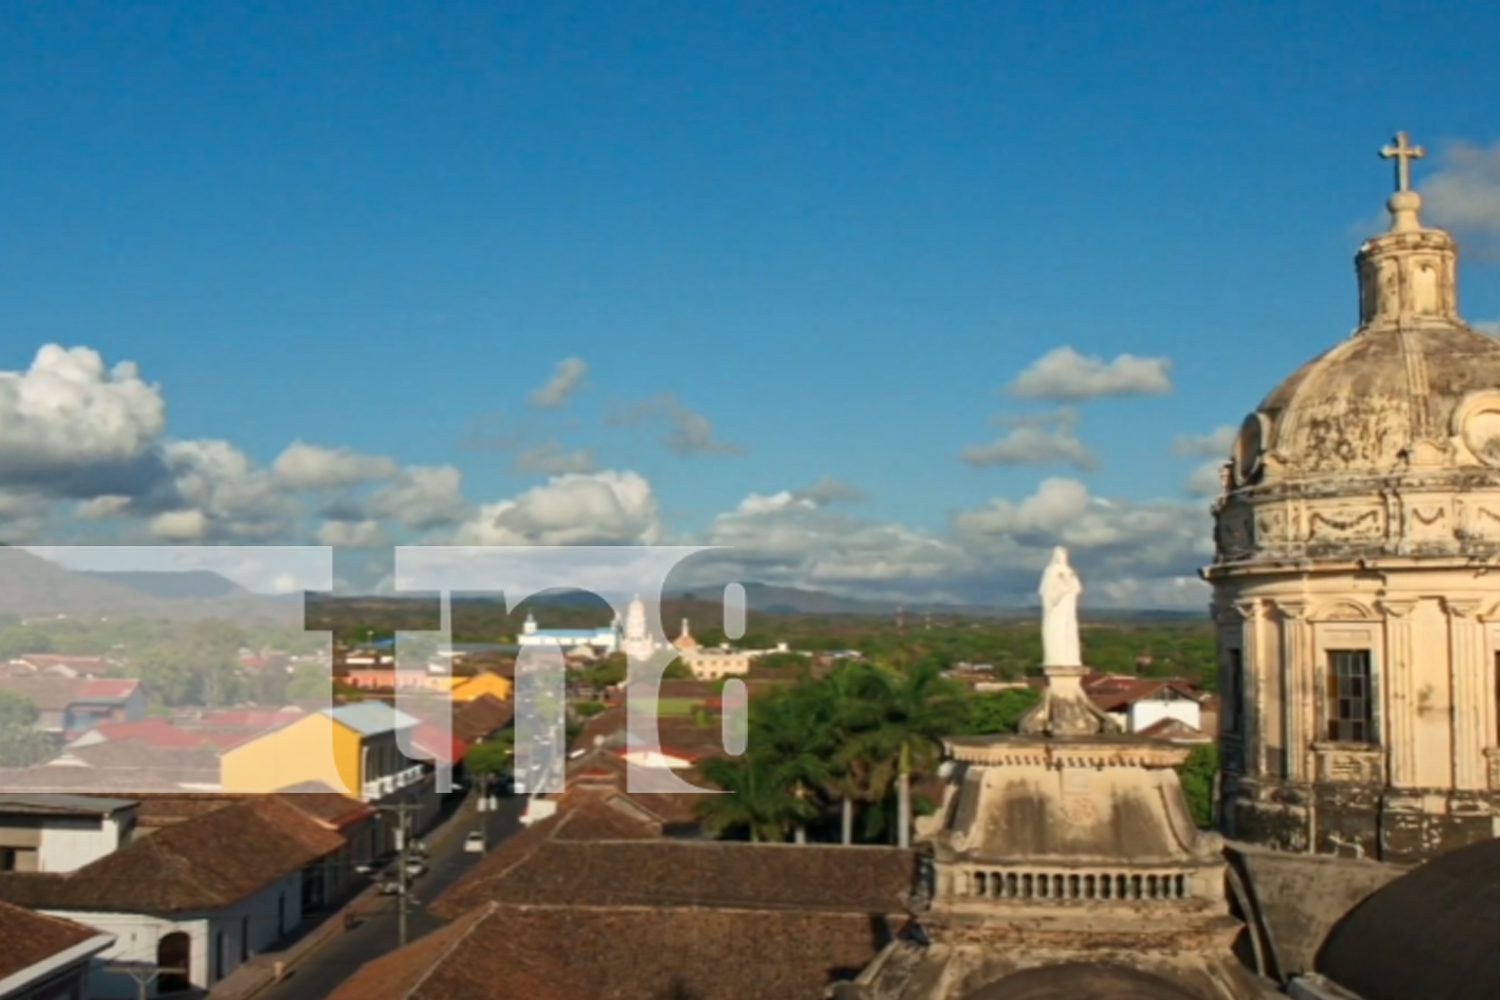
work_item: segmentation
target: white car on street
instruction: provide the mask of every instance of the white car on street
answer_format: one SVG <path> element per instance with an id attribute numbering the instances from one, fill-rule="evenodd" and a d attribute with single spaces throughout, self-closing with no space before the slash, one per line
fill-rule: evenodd
<path id="1" fill-rule="evenodd" d="M 468 834 L 464 842 L 464 851 L 471 853 L 483 853 L 485 846 L 484 842 L 485 838 L 483 833 L 479 831 L 473 831 Z"/>

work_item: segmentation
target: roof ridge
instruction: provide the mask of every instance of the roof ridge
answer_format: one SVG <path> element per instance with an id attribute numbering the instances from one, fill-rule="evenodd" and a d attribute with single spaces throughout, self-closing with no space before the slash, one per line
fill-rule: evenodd
<path id="1" fill-rule="evenodd" d="M 470 921 L 469 925 L 454 936 L 441 951 L 434 961 L 428 963 L 425 969 L 409 989 L 403 992 L 396 1000 L 410 1000 L 417 992 L 442 966 L 444 962 L 475 930 L 487 917 L 491 915 L 498 904 L 492 901 L 480 905 L 453 922 L 448 928 L 459 926 L 466 920 Z"/>

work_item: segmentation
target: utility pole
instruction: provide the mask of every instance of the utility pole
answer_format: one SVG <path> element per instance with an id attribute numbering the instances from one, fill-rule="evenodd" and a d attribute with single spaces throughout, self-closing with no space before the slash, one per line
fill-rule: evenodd
<path id="1" fill-rule="evenodd" d="M 150 964 L 106 966 L 105 972 L 128 975 L 137 982 L 137 1000 L 148 1000 L 151 984 L 161 975 L 188 975 L 188 969 L 176 967 L 163 967 Z"/>
<path id="2" fill-rule="evenodd" d="M 398 855 L 398 947 L 404 947 L 408 940 L 408 861 L 411 838 L 409 817 L 419 807 L 414 803 L 399 803 L 374 807 L 377 811 L 397 814 L 396 834 Z"/>

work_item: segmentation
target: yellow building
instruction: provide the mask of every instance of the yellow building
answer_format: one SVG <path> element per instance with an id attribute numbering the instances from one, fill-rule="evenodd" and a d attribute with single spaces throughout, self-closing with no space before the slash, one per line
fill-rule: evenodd
<path id="1" fill-rule="evenodd" d="M 502 700 L 509 700 L 513 692 L 513 680 L 491 672 L 485 671 L 456 684 L 452 691 L 452 701 L 457 704 L 467 703 L 487 694 Z"/>
<path id="2" fill-rule="evenodd" d="M 309 715 L 227 750 L 221 757 L 221 785 L 225 792 L 267 793 L 316 782 L 363 801 L 376 801 L 422 778 L 422 765 L 402 754 L 397 734 L 417 728 L 418 720 L 381 702 L 363 702 L 326 709 Z"/>

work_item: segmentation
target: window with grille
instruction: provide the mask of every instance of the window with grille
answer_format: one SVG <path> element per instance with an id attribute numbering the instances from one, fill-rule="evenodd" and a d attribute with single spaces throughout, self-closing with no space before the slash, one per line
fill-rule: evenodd
<path id="1" fill-rule="evenodd" d="M 1366 650 L 1330 650 L 1328 654 L 1327 689 L 1328 740 L 1333 742 L 1376 743 L 1374 720 L 1370 651 Z"/>
<path id="2" fill-rule="evenodd" d="M 1228 651 L 1228 661 L 1227 696 L 1230 715 L 1228 720 L 1229 732 L 1241 735 L 1244 731 L 1245 685 L 1243 651 L 1237 648 L 1233 648 Z"/>

